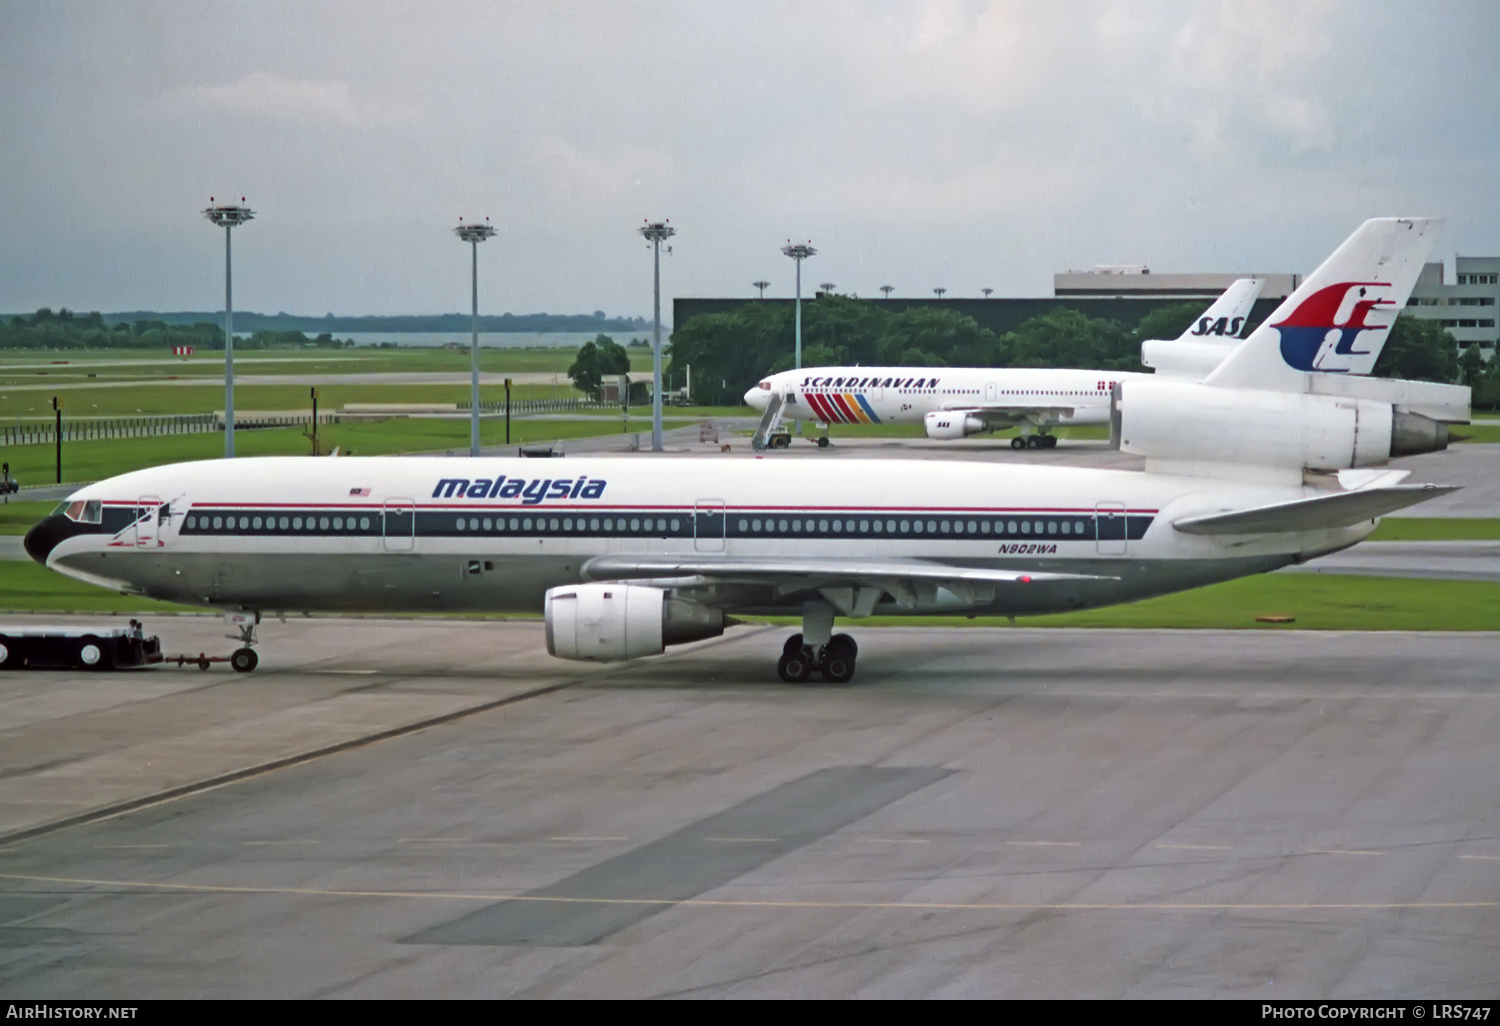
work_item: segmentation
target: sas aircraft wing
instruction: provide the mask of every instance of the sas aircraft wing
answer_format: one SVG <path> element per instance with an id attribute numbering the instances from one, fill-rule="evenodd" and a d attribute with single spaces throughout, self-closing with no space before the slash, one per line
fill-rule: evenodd
<path id="1" fill-rule="evenodd" d="M 592 558 L 581 569 L 587 580 L 618 580 L 671 588 L 675 591 L 715 591 L 734 586 L 769 587 L 778 599 L 798 592 L 817 591 L 846 616 L 867 616 L 885 595 L 907 609 L 932 600 L 938 587 L 948 590 L 965 605 L 988 603 L 1000 590 L 1058 582 L 1116 579 L 1091 575 L 949 566 L 916 559 L 857 559 L 774 557 L 735 557 L 698 554 L 691 556 L 612 555 Z"/>
<path id="2" fill-rule="evenodd" d="M 987 426 L 1002 427 L 1012 426 L 1023 421 L 1031 421 L 1035 423 L 1046 423 L 1071 419 L 1077 408 L 1070 405 L 977 404 L 955 404 L 944 408 L 944 412 L 959 416 L 970 416 L 980 418 Z"/>

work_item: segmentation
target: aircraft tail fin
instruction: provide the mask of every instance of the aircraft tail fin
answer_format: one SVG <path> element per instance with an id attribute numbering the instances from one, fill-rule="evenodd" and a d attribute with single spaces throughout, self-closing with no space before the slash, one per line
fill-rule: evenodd
<path id="1" fill-rule="evenodd" d="M 1205 379 L 1205 385 L 1306 392 L 1309 373 L 1366 373 L 1383 346 L 1397 315 L 1403 310 L 1443 221 L 1431 218 L 1377 218 L 1366 221 L 1294 291 L 1261 326 Z M 1367 363 L 1364 372 L 1353 369 Z"/>
<path id="2" fill-rule="evenodd" d="M 1196 320 L 1177 338 L 1178 342 L 1211 341 L 1238 338 L 1248 322 L 1251 311 L 1265 284 L 1265 280 L 1260 278 L 1246 278 L 1237 280 Z"/>

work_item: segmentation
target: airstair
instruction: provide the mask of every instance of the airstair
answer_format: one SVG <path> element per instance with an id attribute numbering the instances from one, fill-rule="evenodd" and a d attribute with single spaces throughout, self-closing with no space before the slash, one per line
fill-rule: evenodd
<path id="1" fill-rule="evenodd" d="M 773 391 L 762 417 L 751 439 L 752 450 L 759 451 L 776 447 L 770 442 L 781 422 L 784 405 L 784 394 L 779 391 Z"/>

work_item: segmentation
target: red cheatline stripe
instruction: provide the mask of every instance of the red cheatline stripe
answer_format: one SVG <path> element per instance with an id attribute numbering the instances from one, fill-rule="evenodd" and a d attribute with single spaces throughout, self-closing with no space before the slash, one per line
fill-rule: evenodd
<path id="1" fill-rule="evenodd" d="M 826 397 L 816 393 L 807 394 L 807 399 L 818 419 L 828 423 L 839 423 L 839 417 L 826 402 Z"/>
<path id="2" fill-rule="evenodd" d="M 836 406 L 847 423 L 860 423 L 860 418 L 849 406 L 843 395 L 835 393 L 830 395 L 830 399 Z"/>

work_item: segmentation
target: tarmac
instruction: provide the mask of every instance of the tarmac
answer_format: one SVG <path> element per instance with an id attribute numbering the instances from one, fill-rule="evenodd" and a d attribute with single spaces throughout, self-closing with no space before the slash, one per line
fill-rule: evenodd
<path id="1" fill-rule="evenodd" d="M 105 675 L 62 672 L 0 675 L 0 996 L 7 998 L 376 997 L 998 997 L 1489 998 L 1500 984 L 1500 747 L 1495 635 L 935 629 L 865 630 L 854 684 L 787 686 L 774 677 L 783 628 L 748 627 L 632 665 L 567 664 L 546 657 L 539 622 L 310 620 L 262 625 L 262 667 L 251 675 L 169 668 Z M 148 619 L 172 651 L 228 649 L 217 619 Z"/>

